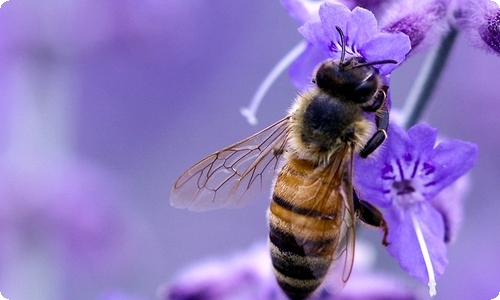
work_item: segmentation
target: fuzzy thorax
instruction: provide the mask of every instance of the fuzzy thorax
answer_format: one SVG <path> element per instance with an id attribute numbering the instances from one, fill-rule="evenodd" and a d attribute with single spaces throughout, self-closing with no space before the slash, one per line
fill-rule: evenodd
<path id="1" fill-rule="evenodd" d="M 296 98 L 289 112 L 292 117 L 290 125 L 291 128 L 289 138 L 289 153 L 295 157 L 308 160 L 318 164 L 327 164 L 331 162 L 339 152 L 347 146 L 354 147 L 354 152 L 359 152 L 367 142 L 373 129 L 373 124 L 365 118 L 362 110 L 357 104 L 340 99 L 318 89 L 312 89 L 299 94 Z"/>

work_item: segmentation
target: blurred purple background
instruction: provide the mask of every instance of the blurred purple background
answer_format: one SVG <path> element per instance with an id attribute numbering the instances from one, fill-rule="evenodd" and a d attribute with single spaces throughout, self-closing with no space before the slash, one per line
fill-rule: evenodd
<path id="1" fill-rule="evenodd" d="M 168 196 L 172 184 L 185 169 L 208 154 L 245 137 L 284 116 L 296 92 L 286 75 L 280 78 L 267 96 L 258 115 L 259 124 L 253 128 L 239 113 L 239 108 L 246 105 L 260 82 L 277 60 L 301 40 L 296 24 L 277 1 L 252 1 L 152 0 L 138 1 L 11 0 L 0 7 L 0 293 L 10 299 L 105 299 L 107 295 L 127 294 L 138 299 L 155 299 L 158 287 L 174 277 L 183 267 L 211 256 L 226 256 L 267 238 L 266 214 L 267 193 L 243 209 L 196 213 L 169 207 Z M 459 37 L 448 66 L 426 114 L 426 120 L 440 130 L 441 135 L 478 143 L 480 151 L 479 160 L 471 175 L 471 190 L 465 202 L 465 219 L 456 243 L 449 247 L 449 267 L 438 283 L 438 299 L 491 299 L 500 293 L 500 236 L 495 230 L 500 224 L 500 157 L 500 130 L 498 82 L 500 73 L 500 58 L 471 48 L 463 35 Z M 391 90 L 395 108 L 401 106 L 425 56 L 417 54 L 393 74 Z M 409 282 L 413 282 L 381 248 L 377 268 L 389 270 Z M 379 234 L 362 228 L 358 235 L 379 244 Z"/>

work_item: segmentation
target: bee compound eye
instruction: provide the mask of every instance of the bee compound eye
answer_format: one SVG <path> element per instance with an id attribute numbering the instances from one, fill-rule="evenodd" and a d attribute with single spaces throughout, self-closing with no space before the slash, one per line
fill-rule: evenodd
<path id="1" fill-rule="evenodd" d="M 336 68 L 330 63 L 323 63 L 318 69 L 316 73 L 313 77 L 313 83 L 321 89 L 331 90 L 336 89 L 338 85 L 337 81 L 339 77 L 338 71 L 339 72 L 338 68 Z"/>
<path id="2" fill-rule="evenodd" d="M 313 84 L 314 82 L 319 88 L 324 89 L 328 89 L 332 87 L 332 81 L 328 74 L 324 72 L 318 72 L 313 80 Z"/>
<path id="3" fill-rule="evenodd" d="M 356 103 L 364 103 L 370 100 L 374 95 L 377 89 L 377 84 L 376 80 L 375 80 L 370 77 L 369 79 L 356 86 L 356 87 L 353 91 L 353 98 Z"/>

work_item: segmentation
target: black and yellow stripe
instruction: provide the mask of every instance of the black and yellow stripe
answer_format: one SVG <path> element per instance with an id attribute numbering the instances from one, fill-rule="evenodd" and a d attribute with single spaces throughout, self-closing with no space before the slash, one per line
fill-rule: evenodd
<path id="1" fill-rule="evenodd" d="M 342 219 L 339 215 L 342 211 L 343 203 L 340 193 L 340 180 L 329 178 L 322 178 L 322 172 L 319 176 L 311 175 L 323 171 L 308 161 L 293 159 L 288 161 L 281 171 L 277 178 L 268 215 L 270 230 L 269 236 L 272 262 L 278 283 L 289 298 L 295 300 L 307 298 L 321 285 L 332 263 L 338 242 Z"/>

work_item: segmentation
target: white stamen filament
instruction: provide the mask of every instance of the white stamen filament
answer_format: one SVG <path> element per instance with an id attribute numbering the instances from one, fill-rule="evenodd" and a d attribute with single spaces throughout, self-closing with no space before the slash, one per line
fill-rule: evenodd
<path id="1" fill-rule="evenodd" d="M 248 107 L 242 107 L 239 112 L 244 116 L 251 125 L 257 125 L 257 120 L 256 115 L 258 108 L 264 97 L 269 89 L 279 76 L 283 73 L 285 69 L 289 67 L 293 61 L 294 61 L 306 50 L 307 42 L 303 40 L 288 52 L 274 67 L 271 71 L 264 79 L 257 90 L 252 99 Z"/>
<path id="2" fill-rule="evenodd" d="M 434 271 L 431 260 L 425 240 L 418 220 L 412 212 L 410 212 L 411 217 L 417 237 L 419 243 L 426 267 L 428 273 L 429 281 L 428 285 L 429 287 L 429 293 L 431 297 L 435 296 L 437 294 L 436 289 L 436 283 Z"/>

